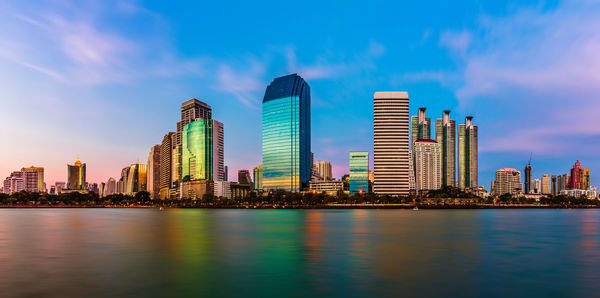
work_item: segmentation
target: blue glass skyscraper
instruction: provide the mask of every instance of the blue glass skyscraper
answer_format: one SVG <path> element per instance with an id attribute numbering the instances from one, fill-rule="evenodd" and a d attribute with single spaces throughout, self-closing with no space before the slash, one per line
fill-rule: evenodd
<path id="1" fill-rule="evenodd" d="M 295 74 L 275 78 L 267 87 L 263 101 L 262 127 L 263 143 L 263 189 L 268 190 L 300 191 L 308 186 L 311 174 L 311 155 L 310 94 L 310 88 L 304 79 Z"/>
<path id="2" fill-rule="evenodd" d="M 350 193 L 364 193 L 368 192 L 369 178 L 369 165 L 368 152 L 350 152 L 349 157 L 349 189 Z"/>

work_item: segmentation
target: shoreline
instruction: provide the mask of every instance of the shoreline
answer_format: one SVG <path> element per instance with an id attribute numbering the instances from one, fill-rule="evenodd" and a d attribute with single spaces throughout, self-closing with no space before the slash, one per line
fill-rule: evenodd
<path id="1" fill-rule="evenodd" d="M 285 209 L 314 209 L 333 210 L 337 209 L 341 210 L 356 209 L 402 209 L 411 210 L 416 207 L 423 210 L 428 209 L 447 210 L 456 209 L 599 209 L 600 205 L 556 205 L 522 204 L 474 204 L 458 205 L 409 204 L 329 204 L 327 205 L 235 205 L 191 206 L 145 206 L 139 205 L 129 206 L 107 205 L 88 205 L 78 206 L 58 205 L 54 206 L 42 205 L 30 205 L 0 206 L 0 209 L 26 209 L 31 208 L 35 209 L 44 208 L 64 208 L 68 209 L 79 208 L 87 209 L 92 208 L 150 208 L 179 209 L 260 209 L 264 210 L 269 209 L 274 209 L 278 210 Z"/>

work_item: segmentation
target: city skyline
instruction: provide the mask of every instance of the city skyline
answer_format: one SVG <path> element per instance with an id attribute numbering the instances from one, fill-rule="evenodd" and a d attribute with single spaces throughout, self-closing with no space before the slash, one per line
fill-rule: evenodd
<path id="1" fill-rule="evenodd" d="M 1 4 L 2 24 L 8 31 L 1 41 L 3 46 L 0 62 L 6 71 L 0 94 L 7 102 L 0 111 L 2 127 L 11 127 L 23 119 L 20 132 L 5 130 L 1 135 L 9 145 L 1 149 L 0 171 L 7 177 L 12 171 L 31 165 L 44 167 L 47 188 L 56 181 L 66 181 L 65 165 L 78 157 L 87 164 L 87 181 L 100 183 L 118 177 L 123 166 L 147 160 L 148 150 L 170 131 L 179 117 L 178 104 L 190 98 L 197 98 L 214 106 L 215 116 L 227 126 L 225 161 L 233 181 L 238 169 L 251 169 L 260 164 L 260 102 L 264 88 L 272 78 L 295 72 L 307 80 L 313 93 L 312 149 L 316 160 L 331 161 L 334 178 L 348 173 L 347 152 L 368 149 L 372 158 L 371 100 L 373 91 L 400 90 L 411 93 L 410 114 L 423 105 L 434 119 L 445 109 L 461 124 L 465 116 L 473 114 L 480 129 L 479 185 L 488 186 L 498 168 L 510 167 L 522 170 L 533 151 L 532 177 L 566 174 L 577 159 L 593 171 L 600 166 L 594 150 L 597 132 L 594 118 L 586 113 L 596 110 L 595 87 L 586 84 L 593 75 L 584 72 L 577 77 L 581 83 L 553 78 L 550 74 L 563 70 L 574 71 L 566 66 L 575 57 L 575 45 L 561 56 L 546 34 L 554 28 L 550 20 L 560 19 L 559 25 L 569 28 L 574 40 L 589 33 L 583 27 L 572 23 L 574 13 L 597 14 L 598 6 L 581 3 L 527 3 L 512 7 L 502 7 L 497 4 L 462 4 L 463 8 L 476 7 L 462 22 L 444 19 L 445 26 L 417 19 L 427 15 L 426 9 L 416 4 L 406 8 L 415 14 L 407 22 L 415 21 L 409 30 L 402 32 L 403 42 L 396 42 L 383 28 L 386 23 L 377 23 L 373 34 L 340 45 L 342 30 L 334 27 L 336 19 L 324 21 L 329 34 L 321 38 L 314 37 L 315 27 L 308 27 L 305 39 L 297 33 L 269 41 L 259 35 L 267 32 L 260 26 L 252 37 L 260 39 L 218 54 L 226 45 L 207 45 L 195 50 L 196 43 L 187 39 L 186 23 L 178 23 L 170 11 L 151 3 L 146 6 L 126 5 L 111 2 L 94 4 L 104 9 L 87 9 L 94 17 L 78 14 L 56 3 L 46 2 L 31 7 L 27 4 Z M 145 45 L 156 45 L 159 41 L 130 38 L 134 33 L 119 29 L 130 17 L 135 24 L 148 19 L 152 25 L 142 37 L 156 36 L 170 46 L 159 48 L 169 58 L 157 59 L 160 69 L 147 69 L 148 60 L 129 62 L 127 58 Z M 527 64 L 529 71 L 516 72 L 520 58 L 500 55 L 498 62 L 489 58 L 503 49 L 502 42 L 515 30 L 532 40 L 516 50 L 527 58 L 536 57 L 525 47 L 537 42 L 559 58 L 543 55 Z M 21 36 L 31 36 L 46 44 L 47 56 L 35 51 L 36 43 Z M 236 24 L 206 37 L 209 41 L 217 35 L 231 34 Z M 476 84 L 482 78 L 490 82 L 490 89 L 480 90 Z M 493 30 L 496 22 L 509 23 L 505 30 Z M 515 24 L 535 29 L 526 35 Z M 522 104 L 518 111 L 507 109 L 512 102 Z M 358 14 L 359 7 L 349 6 L 350 16 Z M 523 18 L 540 20 L 525 26 Z M 549 81 L 553 87 L 552 93 L 543 90 Z M 545 59 L 557 61 L 542 69 Z M 93 4 L 72 4 L 83 9 Z M 370 9 L 382 8 L 376 2 Z M 314 15 L 325 15 L 319 8 Z M 591 186 L 597 182 L 592 174 Z M 508 74 L 519 74 L 513 80 Z M 492 24 L 481 21 L 484 16 Z"/>

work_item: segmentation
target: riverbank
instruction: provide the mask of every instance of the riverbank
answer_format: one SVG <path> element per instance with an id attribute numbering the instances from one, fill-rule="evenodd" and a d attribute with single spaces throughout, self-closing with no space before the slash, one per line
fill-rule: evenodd
<path id="1" fill-rule="evenodd" d="M 419 209 L 561 209 L 590 208 L 600 208 L 600 205 L 575 205 L 553 204 L 420 204 L 333 204 L 311 205 L 272 205 L 268 204 L 254 205 L 199 205 L 195 206 L 159 205 L 57 205 L 16 205 L 12 206 L 6 205 L 0 205 L 0 208 L 18 208 L 22 209 L 33 208 L 171 208 L 194 209 L 413 209 L 416 207 Z"/>

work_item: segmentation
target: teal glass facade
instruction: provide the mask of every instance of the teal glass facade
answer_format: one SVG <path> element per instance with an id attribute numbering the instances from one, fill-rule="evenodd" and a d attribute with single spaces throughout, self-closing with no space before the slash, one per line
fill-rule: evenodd
<path id="1" fill-rule="evenodd" d="M 203 180 L 213 180 L 213 128 L 211 119 L 202 119 L 190 123 L 184 126 L 182 133 L 182 181 Z"/>
<path id="2" fill-rule="evenodd" d="M 350 193 L 367 193 L 369 184 L 369 161 L 368 152 L 350 152 L 349 157 L 349 189 Z"/>
<path id="3" fill-rule="evenodd" d="M 311 161 L 310 154 L 311 150 L 310 111 L 310 87 L 299 75 L 293 74 L 274 79 L 266 90 L 263 102 L 262 120 L 263 152 L 263 189 L 268 190 L 300 191 L 308 187 L 311 173 Z"/>

